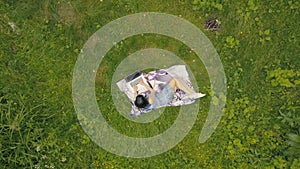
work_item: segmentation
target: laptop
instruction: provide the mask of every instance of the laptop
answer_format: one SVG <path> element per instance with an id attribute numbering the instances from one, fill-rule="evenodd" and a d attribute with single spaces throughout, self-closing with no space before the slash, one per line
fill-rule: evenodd
<path id="1" fill-rule="evenodd" d="M 132 86 L 133 86 L 139 83 L 141 79 L 142 81 L 143 79 L 143 75 L 141 71 L 139 70 L 135 72 L 125 78 L 126 83 L 128 83 Z"/>

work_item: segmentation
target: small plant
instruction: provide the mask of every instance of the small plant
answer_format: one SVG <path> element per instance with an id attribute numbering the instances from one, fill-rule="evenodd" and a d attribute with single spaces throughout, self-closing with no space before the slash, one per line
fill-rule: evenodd
<path id="1" fill-rule="evenodd" d="M 296 72 L 292 70 L 288 70 L 276 69 L 277 70 L 268 71 L 267 74 L 267 80 L 270 80 L 272 85 L 272 86 L 277 87 L 275 86 L 288 87 L 295 87 L 295 86 L 300 84 L 300 80 L 298 79 L 300 76 L 300 72 Z"/>
<path id="2" fill-rule="evenodd" d="M 270 41 L 271 40 L 270 33 L 270 29 L 266 29 L 268 30 L 262 31 L 260 29 L 259 34 L 260 38 L 259 40 L 263 45 L 266 41 Z M 258 22 L 259 22 L 259 19 L 256 18 L 255 20 Z"/>
<path id="3" fill-rule="evenodd" d="M 225 46 L 232 49 L 234 48 L 237 49 L 240 43 L 241 42 L 232 36 L 228 36 L 226 39 L 226 43 Z"/>

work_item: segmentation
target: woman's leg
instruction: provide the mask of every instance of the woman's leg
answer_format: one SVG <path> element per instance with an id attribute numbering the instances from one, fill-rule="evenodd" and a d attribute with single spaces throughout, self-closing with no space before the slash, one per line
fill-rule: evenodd
<path id="1" fill-rule="evenodd" d="M 178 88 L 182 90 L 189 95 L 196 93 L 196 92 L 191 89 L 182 79 L 177 78 L 173 78 L 169 83 L 169 85 L 174 89 L 175 93 Z"/>
<path id="2" fill-rule="evenodd" d="M 174 90 L 175 93 L 177 89 L 180 89 L 184 91 L 188 96 L 193 98 L 197 98 L 205 96 L 205 94 L 199 93 L 198 93 L 193 90 L 181 79 L 177 78 L 173 78 L 169 83 L 169 84 Z"/>

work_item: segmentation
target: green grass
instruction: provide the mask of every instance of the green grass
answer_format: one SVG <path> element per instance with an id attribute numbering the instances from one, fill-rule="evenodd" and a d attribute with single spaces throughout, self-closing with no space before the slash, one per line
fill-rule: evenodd
<path id="1" fill-rule="evenodd" d="M 0 144 L 0 168 L 168 168 L 300 168 L 300 156 L 290 144 L 289 134 L 300 134 L 299 115 L 300 39 L 299 14 L 300 4 L 297 0 L 259 1 L 255 0 L 243 1 L 227 0 L 223 1 L 177 0 L 141 1 L 118 0 L 112 1 L 107 0 L 99 1 L 85 0 L 71 1 L 48 0 L 44 1 L 1 0 L 0 5 Z M 75 63 L 80 50 L 91 35 L 105 24 L 118 18 L 130 14 L 150 11 L 167 13 L 179 16 L 191 22 L 201 29 L 212 42 L 219 54 L 227 76 L 228 90 L 226 110 L 216 131 L 205 144 L 198 144 L 198 138 L 206 117 L 211 99 L 210 95 L 201 100 L 201 108 L 196 122 L 191 131 L 183 141 L 165 153 L 147 159 L 135 159 L 116 156 L 99 147 L 86 135 L 77 119 L 72 100 L 72 76 Z M 151 47 L 166 49 L 176 54 L 188 64 L 197 78 L 198 89 L 206 93 L 210 92 L 209 79 L 203 65 L 194 53 L 190 53 L 188 47 L 173 39 L 162 36 L 150 35 L 132 37 L 110 50 L 100 66 L 96 80 L 97 97 L 105 118 L 118 131 L 131 136 L 140 137 L 151 136 L 162 132 L 169 127 L 177 116 L 178 108 L 169 108 L 156 120 L 149 124 L 140 124 L 128 121 L 117 112 L 112 101 L 110 93 L 111 78 L 118 64 L 128 55 L 138 50 Z M 215 15 L 221 22 L 221 29 L 215 33 L 204 29 L 205 20 Z M 14 23 L 17 27 L 13 30 L 9 23 Z"/>

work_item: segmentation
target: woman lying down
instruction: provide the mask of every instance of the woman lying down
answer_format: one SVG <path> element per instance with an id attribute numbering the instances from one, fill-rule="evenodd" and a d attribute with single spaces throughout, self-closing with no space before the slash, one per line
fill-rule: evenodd
<path id="1" fill-rule="evenodd" d="M 205 94 L 200 93 L 196 93 L 183 79 L 179 78 L 175 78 L 171 76 L 166 72 L 160 76 L 158 71 L 156 71 L 156 77 L 153 77 L 153 73 L 143 74 L 138 83 L 132 84 L 132 88 L 134 89 L 135 99 L 134 104 L 138 109 L 143 109 L 147 112 L 165 106 L 173 106 L 182 105 L 185 104 L 179 101 L 188 101 L 194 101 L 194 100 L 205 96 Z"/>
<path id="2" fill-rule="evenodd" d="M 169 81 L 169 83 L 164 86 L 159 90 L 161 91 L 156 91 L 147 84 L 146 85 L 142 79 L 139 83 L 139 84 L 145 87 L 148 91 L 141 93 L 139 93 L 137 85 L 134 85 L 133 87 L 136 94 L 136 99 L 134 103 L 138 108 L 143 108 L 147 110 L 145 111 L 151 110 L 170 104 L 173 100 L 176 92 L 181 91 L 187 94 L 185 97 L 196 99 L 205 96 L 205 94 L 200 93 L 196 93 L 185 84 L 182 80 L 177 78 L 173 78 L 173 79 Z M 183 99 L 185 98 L 180 98 Z"/>

